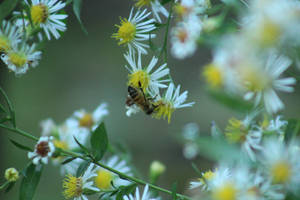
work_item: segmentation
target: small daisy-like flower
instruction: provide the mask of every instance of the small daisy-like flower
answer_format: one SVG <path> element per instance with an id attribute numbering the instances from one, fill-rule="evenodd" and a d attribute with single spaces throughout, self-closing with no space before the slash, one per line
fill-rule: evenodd
<path id="1" fill-rule="evenodd" d="M 93 171 L 93 165 L 91 164 L 81 177 L 76 177 L 70 174 L 67 175 L 63 182 L 63 190 L 64 188 L 63 194 L 66 199 L 83 200 L 88 200 L 85 193 L 88 190 L 95 191 L 99 191 L 99 189 L 93 186 L 93 182 L 94 181 L 90 180 L 96 176 L 94 169 Z"/>
<path id="2" fill-rule="evenodd" d="M 280 78 L 281 74 L 290 66 L 291 60 L 283 56 L 279 56 L 274 53 L 270 54 L 262 67 L 254 66 L 250 66 L 242 67 L 239 69 L 243 81 L 247 91 L 244 97 L 247 101 L 248 100 L 255 97 L 255 104 L 258 105 L 263 100 L 266 110 L 270 113 L 275 113 L 280 110 L 284 108 L 284 105 L 277 95 L 275 90 L 286 92 L 292 92 L 293 88 L 292 85 L 296 82 L 295 78 L 290 77 L 288 78 Z"/>
<path id="3" fill-rule="evenodd" d="M 17 45 L 21 40 L 21 35 L 17 27 L 9 22 L 10 21 L 3 20 L 1 25 L 0 28 L 0 53 L 7 53 L 12 47 L 13 46 Z"/>
<path id="4" fill-rule="evenodd" d="M 61 1 L 57 0 L 32 0 L 32 5 L 28 4 L 27 0 L 25 1 L 30 7 L 30 12 L 32 21 L 35 26 L 38 26 L 43 29 L 49 41 L 51 38 L 51 33 L 57 40 L 60 36 L 60 32 L 64 32 L 66 30 L 66 26 L 63 20 L 67 18 L 67 14 L 58 14 L 57 12 L 64 8 L 66 4 Z"/>
<path id="5" fill-rule="evenodd" d="M 2 61 L 7 65 L 10 70 L 14 71 L 16 75 L 20 75 L 26 73 L 30 66 L 32 67 L 36 67 L 38 65 L 38 61 L 41 57 L 41 52 L 35 50 L 35 46 L 34 44 L 30 46 L 29 46 L 25 44 L 20 47 L 15 46 L 5 54 L 2 54 L 1 57 Z"/>
<path id="6" fill-rule="evenodd" d="M 209 181 L 210 181 L 214 178 L 215 174 L 215 170 L 214 172 L 210 170 L 207 171 L 202 173 L 202 177 L 195 181 L 191 181 L 190 184 L 190 189 L 194 189 L 200 187 L 201 187 L 202 190 L 207 190 L 211 189 L 209 187 Z"/>
<path id="7" fill-rule="evenodd" d="M 299 189 L 300 183 L 300 175 L 299 173 L 300 167 L 299 150 L 296 148 L 299 148 L 299 144 L 295 142 L 286 145 L 281 141 L 277 139 L 273 138 L 266 140 L 263 146 L 263 156 L 261 161 L 264 165 L 269 176 L 273 184 L 282 184 L 291 191 L 295 192 Z"/>
<path id="8" fill-rule="evenodd" d="M 19 172 L 14 168 L 9 168 L 5 170 L 5 179 L 10 182 L 16 182 L 18 180 L 19 176 Z"/>
<path id="9" fill-rule="evenodd" d="M 197 46 L 197 40 L 200 34 L 201 30 L 202 23 L 198 17 L 193 17 L 195 18 L 191 19 L 187 22 L 181 22 L 176 25 L 177 26 L 173 28 L 171 32 L 171 45 L 172 43 L 171 51 L 174 57 L 178 58 L 179 59 L 183 59 L 192 55 L 193 55 L 196 50 Z"/>
<path id="10" fill-rule="evenodd" d="M 146 20 L 146 18 L 152 13 L 146 13 L 146 9 L 142 11 L 138 10 L 134 15 L 134 10 L 132 9 L 131 11 L 128 19 L 124 18 L 125 19 L 121 19 L 121 25 L 116 25 L 118 28 L 118 32 L 114 33 L 112 37 L 116 38 L 120 42 L 117 44 L 121 45 L 123 44 L 128 46 L 130 51 L 136 49 L 144 54 L 148 54 L 146 48 L 149 48 L 149 45 L 143 43 L 140 41 L 148 41 L 149 37 L 154 38 L 156 34 L 150 34 L 148 33 L 155 29 L 155 25 L 154 24 L 155 20 L 153 19 Z"/>
<path id="11" fill-rule="evenodd" d="M 165 95 L 162 97 L 159 95 L 157 99 L 154 104 L 155 104 L 156 108 L 154 113 L 153 114 L 154 117 L 159 119 L 163 117 L 164 119 L 168 117 L 168 123 L 170 123 L 172 114 L 176 109 L 187 107 L 191 107 L 194 103 L 195 102 L 187 103 L 184 104 L 185 100 L 186 102 L 188 91 L 184 91 L 181 95 L 180 92 L 180 85 L 175 88 L 174 84 L 170 83 L 167 90 Z"/>
<path id="12" fill-rule="evenodd" d="M 44 119 L 46 120 L 41 121 L 40 125 L 42 129 L 42 131 L 41 135 L 44 136 L 49 136 L 53 134 L 53 133 L 57 128 L 57 127 L 54 121 L 52 120 L 54 119 L 49 118 L 48 119 Z"/>
<path id="13" fill-rule="evenodd" d="M 120 178 L 119 176 L 101 167 L 97 166 L 96 166 L 95 170 L 96 174 L 94 181 L 95 186 L 101 190 L 108 190 L 112 188 L 111 182 L 114 186 L 118 187 L 123 185 L 129 185 L 131 182 L 128 181 Z M 111 168 L 128 175 L 132 175 L 131 169 L 127 166 L 127 164 L 124 160 L 120 160 L 117 156 L 112 156 L 105 164 Z"/>
<path id="14" fill-rule="evenodd" d="M 35 147 L 34 152 L 28 152 L 28 158 L 33 160 L 33 164 L 37 165 L 40 163 L 42 163 L 47 164 L 48 162 L 49 157 L 51 157 L 55 150 L 55 148 L 53 142 L 52 143 L 53 138 L 52 136 L 50 137 L 43 136 L 42 138 L 41 136 Z"/>
<path id="15" fill-rule="evenodd" d="M 135 193 L 134 197 L 132 194 L 131 194 L 127 196 L 124 196 L 123 199 L 126 200 L 158 200 L 161 198 L 151 198 L 151 196 L 149 192 L 149 187 L 150 186 L 146 185 L 143 192 L 142 196 L 141 198 L 139 190 L 137 187 Z"/>
<path id="16" fill-rule="evenodd" d="M 95 109 L 93 113 L 90 113 L 83 109 L 74 112 L 74 113 L 72 117 L 68 119 L 66 123 L 70 126 L 72 126 L 83 129 L 92 130 L 96 128 L 101 122 L 105 116 L 109 114 L 108 110 L 107 109 L 107 105 L 106 103 L 102 103 Z"/>
<path id="17" fill-rule="evenodd" d="M 128 76 L 128 85 L 129 85 L 136 88 L 142 88 L 144 92 L 156 91 L 160 88 L 164 88 L 168 87 L 163 83 L 170 82 L 169 78 L 166 78 L 167 75 L 169 75 L 169 70 L 166 63 L 158 67 L 157 69 L 153 70 L 156 65 L 158 61 L 158 58 L 154 57 L 152 59 L 148 65 L 149 66 L 143 67 L 142 65 L 141 56 L 141 52 L 138 52 L 138 58 L 136 63 L 135 53 L 133 51 L 129 51 L 128 53 L 124 55 L 124 56 L 127 61 L 129 65 L 129 68 L 126 64 L 126 67 L 130 73 Z"/>
<path id="18" fill-rule="evenodd" d="M 161 19 L 159 15 L 161 13 L 163 16 L 168 17 L 169 13 L 160 2 L 159 0 L 135 0 L 137 1 L 135 5 L 136 7 L 140 8 L 146 6 L 150 7 L 151 5 L 152 12 L 156 20 L 160 23 L 161 23 Z"/>

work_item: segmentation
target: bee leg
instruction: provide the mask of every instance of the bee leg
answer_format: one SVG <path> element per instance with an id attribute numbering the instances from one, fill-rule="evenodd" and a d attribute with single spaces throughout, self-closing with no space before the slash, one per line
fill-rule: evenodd
<path id="1" fill-rule="evenodd" d="M 127 97 L 126 102 L 127 107 L 128 106 L 132 106 L 134 103 L 133 99 L 129 97 Z"/>

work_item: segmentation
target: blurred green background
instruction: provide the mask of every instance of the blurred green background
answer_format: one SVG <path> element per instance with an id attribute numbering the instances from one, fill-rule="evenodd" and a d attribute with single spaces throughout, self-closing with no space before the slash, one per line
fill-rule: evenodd
<path id="1" fill-rule="evenodd" d="M 209 49 L 200 48 L 193 57 L 182 61 L 169 57 L 168 61 L 172 76 L 176 84 L 182 84 L 182 89 L 190 91 L 188 101 L 196 101 L 195 107 L 175 111 L 170 124 L 163 120 L 157 120 L 140 113 L 129 118 L 125 114 L 125 99 L 127 95 L 127 71 L 124 66 L 126 62 L 123 56 L 125 48 L 118 46 L 116 41 L 110 37 L 116 30 L 113 24 L 119 24 L 119 16 L 127 17 L 134 2 L 130 0 L 114 1 L 85 1 L 82 10 L 82 19 L 89 33 L 88 36 L 84 35 L 70 8 L 68 8 L 68 30 L 61 39 L 48 42 L 44 51 L 42 60 L 37 68 L 29 70 L 27 74 L 18 78 L 13 73 L 9 73 L 6 67 L 2 64 L 0 70 L 0 84 L 6 90 L 16 109 L 17 124 L 21 128 L 38 136 L 40 132 L 40 120 L 51 117 L 58 123 L 62 122 L 76 110 L 82 108 L 93 110 L 100 103 L 106 101 L 109 105 L 110 114 L 105 120 L 111 142 L 122 142 L 127 144 L 133 156 L 133 163 L 146 179 L 149 165 L 153 160 L 159 160 L 166 165 L 168 171 L 160 178 L 159 185 L 169 189 L 174 181 L 178 182 L 178 191 L 184 193 L 188 186 L 188 182 L 197 176 L 191 167 L 191 162 L 183 158 L 181 143 L 175 139 L 181 132 L 184 125 L 190 122 L 196 122 L 200 127 L 201 133 L 208 134 L 210 130 L 210 124 L 213 119 L 223 128 L 230 117 L 239 115 L 235 112 L 230 110 L 211 99 L 204 91 L 205 86 L 200 76 L 201 66 L 209 61 L 211 57 Z M 1 154 L 0 173 L 0 183 L 4 182 L 3 174 L 5 169 L 9 167 L 23 168 L 28 161 L 26 153 L 17 149 L 9 142 L 9 137 L 25 144 L 34 145 L 31 140 L 0 130 L 0 150 Z M 42 176 L 35 199 L 44 200 L 62 199 L 62 178 L 59 173 L 59 169 L 49 164 L 46 168 Z M 299 94 L 299 87 L 294 94 L 280 95 L 287 107 L 283 114 L 288 118 L 300 117 Z M 18 185 L 8 194 L 0 193 L 0 200 L 13 200 L 18 199 Z M 194 161 L 201 170 L 209 168 L 212 163 L 202 158 L 198 158 Z M 144 61 L 148 61 L 151 57 L 151 53 Z"/>

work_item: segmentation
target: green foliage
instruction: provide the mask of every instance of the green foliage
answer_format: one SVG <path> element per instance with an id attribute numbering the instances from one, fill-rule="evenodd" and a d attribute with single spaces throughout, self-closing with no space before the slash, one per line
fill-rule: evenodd
<path id="1" fill-rule="evenodd" d="M 70 162 L 71 162 L 77 158 L 75 157 L 70 157 L 72 158 L 68 158 L 64 160 L 61 164 L 64 165 L 69 163 Z"/>
<path id="2" fill-rule="evenodd" d="M 82 22 L 80 17 L 82 4 L 82 0 L 73 0 L 73 11 L 80 25 L 83 32 L 87 35 L 88 33 Z"/>
<path id="3" fill-rule="evenodd" d="M 37 186 L 40 180 L 40 177 L 42 173 L 43 167 L 43 165 L 35 165 L 32 163 L 30 163 L 27 167 L 24 172 L 24 176 L 21 182 L 20 189 L 20 194 L 19 199 L 22 200 L 29 200 L 33 199 Z"/>
<path id="4" fill-rule="evenodd" d="M 130 194 L 134 192 L 137 186 L 137 184 L 135 183 L 127 186 L 123 186 L 119 187 L 118 194 L 117 192 L 116 200 L 123 200 L 123 196 L 129 195 Z"/>
<path id="5" fill-rule="evenodd" d="M 2 24 L 2 20 L 10 14 L 14 9 L 17 5 L 19 1 L 20 0 L 6 0 L 0 4 L 0 24 Z"/>
<path id="6" fill-rule="evenodd" d="M 75 142 L 79 145 L 80 148 L 84 153 L 89 154 L 90 152 L 90 150 L 82 144 L 74 137 Z"/>
<path id="7" fill-rule="evenodd" d="M 6 189 L 5 188 L 5 193 L 7 193 L 14 187 L 16 182 L 9 182 L 9 183 Z"/>
<path id="8" fill-rule="evenodd" d="M 175 200 L 177 199 L 177 182 L 176 182 L 172 184 L 172 191 L 171 189 L 172 193 L 172 199 Z"/>
<path id="9" fill-rule="evenodd" d="M 28 151 L 32 152 L 30 151 L 33 151 L 31 148 L 21 144 L 11 139 L 10 138 L 10 142 L 18 148 L 22 150 Z"/>
<path id="10" fill-rule="evenodd" d="M 83 175 L 83 174 L 86 170 L 90 164 L 90 161 L 84 161 L 84 162 L 80 164 L 76 172 L 76 176 L 79 177 L 82 175 Z"/>
<path id="11" fill-rule="evenodd" d="M 299 135 L 300 131 L 300 120 L 294 119 L 290 119 L 289 121 L 288 119 L 288 124 L 286 128 L 285 135 L 285 142 L 289 142 L 290 141 Z"/>
<path id="12" fill-rule="evenodd" d="M 108 146 L 108 139 L 106 129 L 104 123 L 102 122 L 96 129 L 96 130 L 92 132 L 91 138 L 90 141 L 92 149 L 92 154 L 95 160 L 95 161 L 99 161 L 103 156 L 107 150 Z"/>

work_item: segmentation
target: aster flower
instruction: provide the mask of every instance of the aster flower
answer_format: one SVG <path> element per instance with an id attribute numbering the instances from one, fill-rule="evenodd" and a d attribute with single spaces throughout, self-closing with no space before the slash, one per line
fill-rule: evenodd
<path id="1" fill-rule="evenodd" d="M 9 22 L 10 21 L 3 20 L 1 25 L 0 28 L 0 53 L 5 53 L 11 50 L 12 46 L 14 46 L 18 44 L 21 40 L 21 35 L 17 27 Z"/>
<path id="2" fill-rule="evenodd" d="M 66 199 L 83 200 L 88 200 L 88 199 L 85 193 L 88 190 L 95 191 L 95 192 L 99 191 L 99 189 L 93 186 L 93 182 L 91 179 L 95 177 L 96 175 L 95 171 L 93 170 L 93 166 L 91 163 L 89 166 L 82 176 L 78 177 L 76 177 L 70 174 L 68 174 L 65 178 L 63 182 L 63 190 L 64 188 L 63 194 Z"/>
<path id="3" fill-rule="evenodd" d="M 159 0 L 135 0 L 137 1 L 135 5 L 136 7 L 140 8 L 146 6 L 151 7 L 152 11 L 153 14 L 156 20 L 160 23 L 161 23 L 161 19 L 159 15 L 161 13 L 164 17 L 168 17 L 169 13 L 160 2 Z"/>
<path id="4" fill-rule="evenodd" d="M 206 191 L 210 189 L 209 184 L 210 181 L 214 178 L 215 174 L 215 173 L 217 170 L 217 169 L 213 171 L 209 170 L 205 172 L 203 172 L 201 173 L 202 177 L 197 179 L 198 180 L 192 181 L 190 183 L 190 189 L 193 189 L 201 187 L 202 190 Z M 227 169 L 226 172 L 227 174 Z"/>
<path id="5" fill-rule="evenodd" d="M 269 176 L 273 184 L 280 184 L 289 190 L 296 193 L 300 186 L 300 177 L 299 173 L 300 167 L 299 150 L 299 146 L 298 141 L 294 141 L 287 145 L 277 139 L 272 138 L 265 141 L 263 147 L 263 152 L 261 160 L 265 167 L 266 172 Z"/>
<path id="6" fill-rule="evenodd" d="M 29 68 L 30 67 L 36 67 L 38 64 L 38 62 L 41 57 L 41 52 L 35 50 L 35 45 L 28 46 L 27 44 L 22 44 L 24 45 L 16 45 L 11 48 L 6 54 L 2 54 L 1 57 L 2 61 L 7 65 L 10 70 L 14 71 L 16 75 L 18 75 L 25 74 Z"/>
<path id="7" fill-rule="evenodd" d="M 44 137 L 40 137 L 40 138 L 35 146 L 34 152 L 28 152 L 28 158 L 31 159 L 32 159 L 33 164 L 37 165 L 40 163 L 42 163 L 47 164 L 48 162 L 49 156 L 50 158 L 53 154 L 55 150 L 55 148 L 53 142 L 52 143 L 53 137 L 49 137 L 43 136 Z"/>
<path id="8" fill-rule="evenodd" d="M 291 60 L 283 56 L 279 56 L 272 52 L 267 58 L 263 66 L 247 66 L 240 69 L 241 74 L 244 84 L 246 88 L 246 93 L 243 97 L 248 100 L 255 97 L 255 104 L 258 105 L 263 100 L 266 110 L 270 113 L 275 113 L 280 110 L 284 108 L 284 105 L 277 95 L 275 89 L 283 92 L 292 92 L 293 90 L 292 86 L 296 81 L 293 77 L 285 78 L 280 78 L 281 74 L 290 66 Z"/>
<path id="9" fill-rule="evenodd" d="M 152 59 L 148 65 L 147 67 L 142 66 L 141 56 L 141 52 L 139 50 L 137 60 L 136 62 L 135 53 L 136 52 L 130 51 L 128 53 L 124 55 L 124 56 L 127 61 L 129 65 L 129 68 L 126 64 L 126 67 L 130 73 L 128 76 L 129 79 L 128 84 L 129 85 L 136 88 L 142 88 L 144 92 L 156 91 L 160 88 L 164 88 L 168 87 L 163 83 L 169 82 L 171 80 L 165 76 L 169 75 L 169 70 L 166 63 L 158 67 L 154 70 L 155 67 L 158 61 L 158 58 L 154 57 Z"/>
<path id="10" fill-rule="evenodd" d="M 142 197 L 140 197 L 140 193 L 138 188 L 136 188 L 135 194 L 134 196 L 131 194 L 127 196 L 124 196 L 123 199 L 126 200 L 158 200 L 161 198 L 151 198 L 151 196 L 148 190 L 149 190 L 149 186 L 147 185 L 146 185 L 143 192 Z"/>
<path id="11" fill-rule="evenodd" d="M 111 183 L 113 183 L 113 185 L 117 187 L 126 185 L 130 185 L 128 184 L 132 183 L 128 181 L 120 178 L 119 176 L 101 167 L 97 166 L 95 166 L 95 171 L 96 175 L 94 179 L 94 182 L 95 186 L 101 190 L 108 190 L 112 187 Z M 109 158 L 105 163 L 107 166 L 125 174 L 130 175 L 132 175 L 131 169 L 127 165 L 126 161 L 122 160 L 118 157 L 116 156 L 112 156 L 114 157 Z"/>
<path id="12" fill-rule="evenodd" d="M 32 21 L 34 25 L 39 27 L 43 29 L 49 41 L 51 39 L 51 35 L 53 35 L 57 40 L 60 36 L 60 32 L 64 32 L 66 30 L 66 26 L 63 20 L 67 18 L 67 14 L 59 14 L 58 12 L 64 8 L 66 4 L 61 1 L 57 0 L 32 0 L 32 5 L 29 4 L 27 0 L 24 1 L 30 6 L 30 12 Z"/>
<path id="13" fill-rule="evenodd" d="M 190 107 L 195 103 L 193 102 L 184 104 L 187 98 L 187 91 L 185 91 L 181 94 L 179 93 L 180 91 L 180 85 L 175 88 L 174 84 L 170 83 L 166 92 L 164 96 L 162 97 L 159 95 L 156 100 L 154 104 L 155 104 L 156 108 L 154 113 L 153 116 L 158 119 L 162 117 L 164 118 L 168 117 L 168 123 L 170 123 L 172 113 L 177 109 L 186 107 Z"/>
<path id="14" fill-rule="evenodd" d="M 146 48 L 149 48 L 149 45 L 143 43 L 140 41 L 148 41 L 149 37 L 154 38 L 156 34 L 150 34 L 148 33 L 155 29 L 155 25 L 154 24 L 155 20 L 154 19 L 150 19 L 146 20 L 146 18 L 152 13 L 146 13 L 146 9 L 142 11 L 138 10 L 134 15 L 134 9 L 131 10 L 131 11 L 128 19 L 124 18 L 125 19 L 121 19 L 121 25 L 116 25 L 118 28 L 118 32 L 113 34 L 112 38 L 116 38 L 120 42 L 117 44 L 121 45 L 123 44 L 128 46 L 130 52 L 131 51 L 135 49 L 136 49 L 142 53 L 147 55 L 147 51 Z"/>

